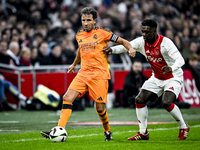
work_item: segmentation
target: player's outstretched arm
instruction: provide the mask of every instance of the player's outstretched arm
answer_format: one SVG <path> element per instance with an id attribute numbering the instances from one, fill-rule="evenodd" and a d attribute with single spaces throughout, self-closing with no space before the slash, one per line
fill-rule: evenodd
<path id="1" fill-rule="evenodd" d="M 68 73 L 73 73 L 76 66 L 81 60 L 80 53 L 80 49 L 78 49 L 77 52 L 76 56 L 72 65 L 70 65 L 68 69 Z"/>
<path id="2" fill-rule="evenodd" d="M 109 47 L 104 47 L 102 51 L 105 52 L 109 52 L 107 53 L 112 54 L 112 49 Z"/>
<path id="3" fill-rule="evenodd" d="M 134 57 L 136 54 L 136 50 L 134 49 L 133 48 L 130 43 L 126 40 L 120 37 L 119 37 L 117 41 L 117 43 L 121 44 L 122 45 L 128 50 L 129 54 L 129 56 L 130 56 Z"/>

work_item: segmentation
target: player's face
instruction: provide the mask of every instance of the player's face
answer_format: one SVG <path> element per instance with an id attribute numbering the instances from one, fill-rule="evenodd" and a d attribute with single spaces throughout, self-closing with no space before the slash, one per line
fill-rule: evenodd
<path id="1" fill-rule="evenodd" d="M 86 15 L 83 14 L 81 18 L 82 22 L 83 29 L 87 32 L 89 32 L 93 29 L 97 19 L 93 19 L 93 15 L 92 14 Z"/>
<path id="2" fill-rule="evenodd" d="M 151 28 L 148 26 L 142 26 L 141 33 L 142 31 L 142 35 L 145 41 L 146 42 L 152 44 L 155 42 L 156 38 L 156 29 L 152 28 Z"/>

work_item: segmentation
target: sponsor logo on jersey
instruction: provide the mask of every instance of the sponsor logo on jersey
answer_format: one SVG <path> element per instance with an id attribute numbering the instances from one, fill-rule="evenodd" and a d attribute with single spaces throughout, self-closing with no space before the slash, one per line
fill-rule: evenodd
<path id="1" fill-rule="evenodd" d="M 96 45 L 98 45 L 98 42 L 93 42 L 89 43 L 81 44 L 80 45 L 79 47 L 80 47 L 82 52 L 93 50 L 97 49 L 96 48 Z"/>
<path id="2" fill-rule="evenodd" d="M 87 43 L 80 45 L 80 48 L 84 48 L 85 47 L 98 45 L 98 42 L 90 42 L 92 43 Z"/>
<path id="3" fill-rule="evenodd" d="M 161 60 L 162 62 L 162 58 L 158 58 L 160 57 L 156 58 L 151 56 L 147 56 L 147 58 L 150 62 L 151 61 L 159 63 Z"/>

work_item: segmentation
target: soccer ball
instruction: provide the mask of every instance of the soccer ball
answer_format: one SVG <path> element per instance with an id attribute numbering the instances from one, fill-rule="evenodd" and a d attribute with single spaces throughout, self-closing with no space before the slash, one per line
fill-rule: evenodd
<path id="1" fill-rule="evenodd" d="M 66 141 L 67 137 L 67 133 L 65 129 L 61 127 L 57 126 L 55 127 L 53 127 L 50 132 L 49 137 L 52 142 L 62 142 Z"/>

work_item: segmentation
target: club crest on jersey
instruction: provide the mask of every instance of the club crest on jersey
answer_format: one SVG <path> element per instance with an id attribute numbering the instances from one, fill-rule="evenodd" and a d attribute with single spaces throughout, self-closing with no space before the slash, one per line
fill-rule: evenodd
<path id="1" fill-rule="evenodd" d="M 159 49 L 155 49 L 154 52 L 155 55 L 159 55 L 160 51 L 159 53 Z"/>
<path id="2" fill-rule="evenodd" d="M 97 39 L 99 37 L 95 34 L 94 33 L 93 39 Z"/>

